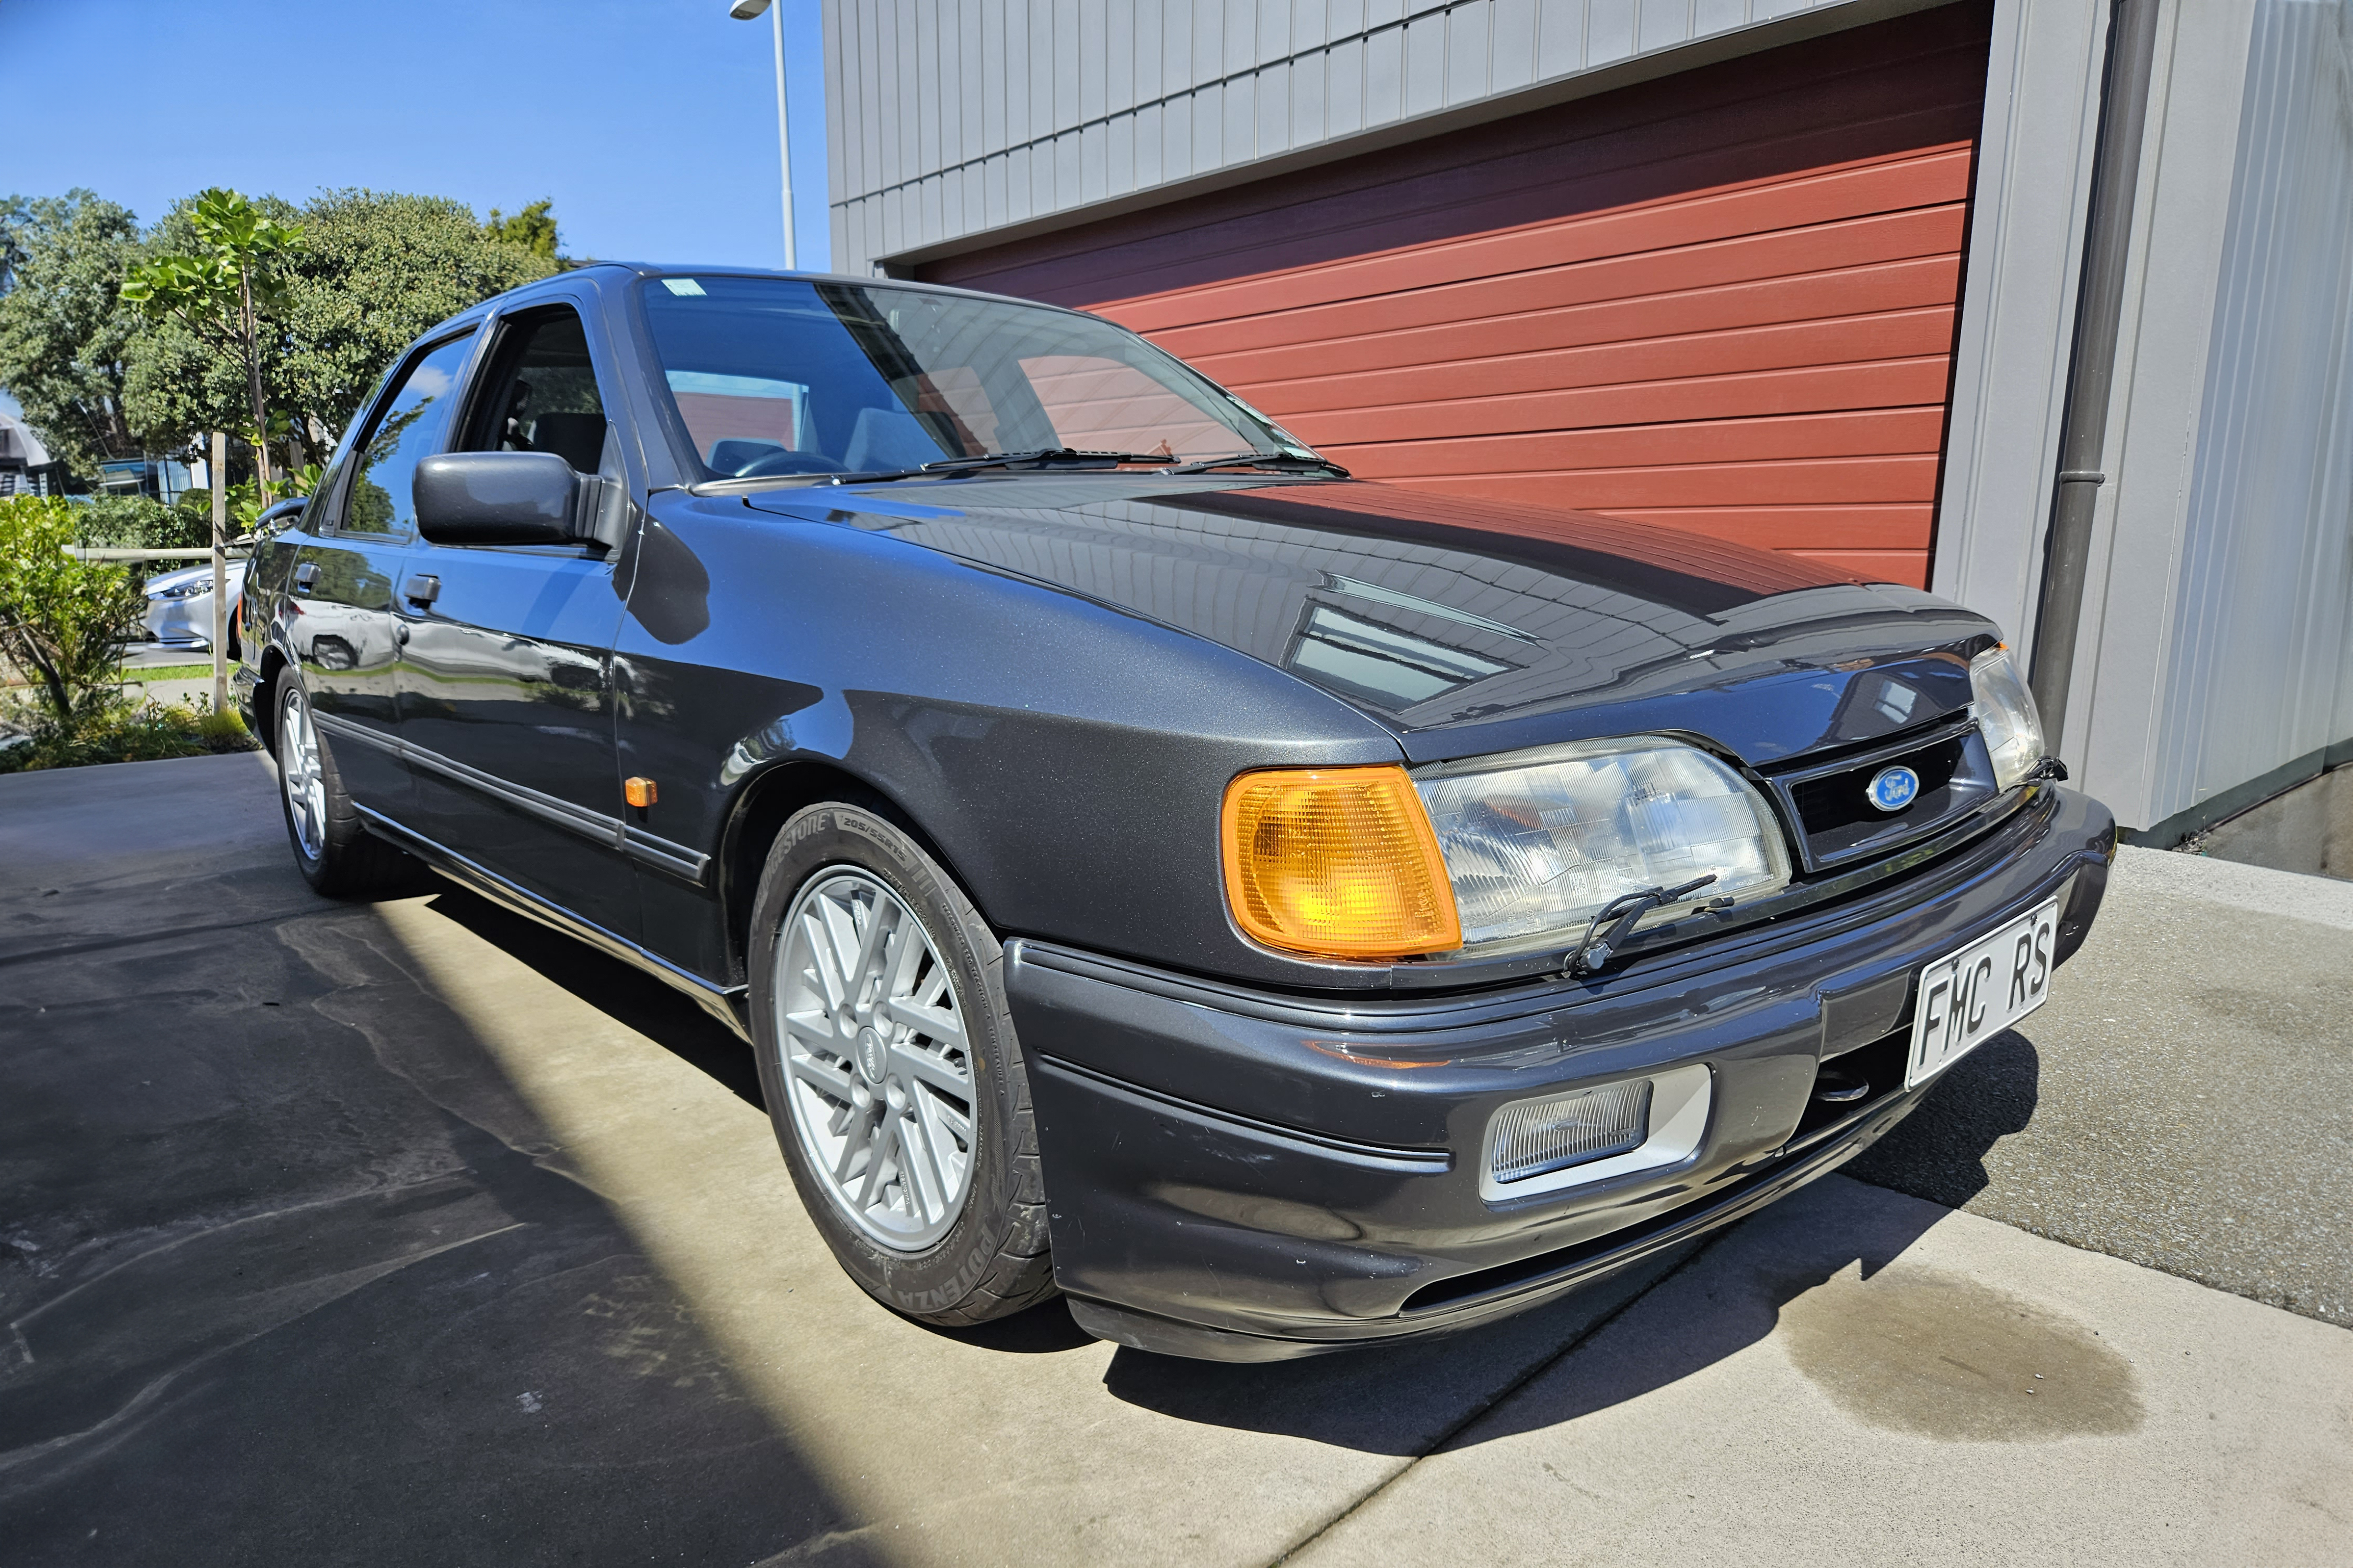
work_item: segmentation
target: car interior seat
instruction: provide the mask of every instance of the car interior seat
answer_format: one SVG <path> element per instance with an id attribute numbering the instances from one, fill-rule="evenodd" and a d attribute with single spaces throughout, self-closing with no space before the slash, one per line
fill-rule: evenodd
<path id="1" fill-rule="evenodd" d="M 744 437 L 721 439 L 713 442 L 705 463 L 714 472 L 729 475 L 739 474 L 759 459 L 787 449 L 783 443 L 773 440 Z"/>
<path id="2" fill-rule="evenodd" d="M 848 469 L 856 473 L 914 468 L 950 455 L 920 420 L 902 407 L 886 408 L 867 407 L 860 411 L 842 458 Z"/>
<path id="3" fill-rule="evenodd" d="M 564 458 L 575 470 L 586 474 L 597 473 L 601 465 L 607 421 L 602 413 L 551 412 L 538 415 L 532 424 L 531 447 L 535 451 L 552 452 Z"/>

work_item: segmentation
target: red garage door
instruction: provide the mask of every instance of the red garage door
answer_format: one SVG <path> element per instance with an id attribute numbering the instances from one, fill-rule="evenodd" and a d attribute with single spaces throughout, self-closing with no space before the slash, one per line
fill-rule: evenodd
<path id="1" fill-rule="evenodd" d="M 1813 557 L 1873 578 L 1926 585 L 1975 136 L 1982 115 L 1989 5 L 1949 5 L 1240 188 L 923 266 L 923 278 L 1099 310 L 1182 355 L 1361 475 L 1436 491 L 1581 506 Z"/>

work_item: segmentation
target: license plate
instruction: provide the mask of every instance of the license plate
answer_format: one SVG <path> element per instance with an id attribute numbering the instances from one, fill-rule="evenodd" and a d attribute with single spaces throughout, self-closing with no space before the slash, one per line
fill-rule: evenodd
<path id="1" fill-rule="evenodd" d="M 1908 1089 L 1927 1080 L 1993 1036 L 2017 1022 L 2047 1001 L 2053 965 L 2058 900 L 2054 899 L 2028 915 L 1921 971 L 1905 1084 Z"/>

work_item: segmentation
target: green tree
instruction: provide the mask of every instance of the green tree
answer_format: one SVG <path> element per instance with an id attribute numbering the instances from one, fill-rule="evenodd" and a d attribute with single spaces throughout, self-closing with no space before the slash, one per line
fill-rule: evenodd
<path id="1" fill-rule="evenodd" d="M 101 458 L 195 449 L 210 430 L 241 430 L 252 421 L 249 369 L 234 349 L 204 338 L 174 315 L 153 321 L 118 297 L 126 274 L 143 260 L 201 251 L 193 200 L 175 206 L 142 239 L 129 212 L 79 191 L 62 202 L 10 201 L 0 212 L 0 266 L 16 283 L 0 300 L 0 384 L 16 394 L 51 448 L 85 474 Z M 555 271 L 558 261 L 527 246 L 494 237 L 464 204 L 428 196 L 344 189 L 322 194 L 300 209 L 273 197 L 255 197 L 250 205 L 271 224 L 301 228 L 302 247 L 280 258 L 280 300 L 260 321 L 272 335 L 259 364 L 273 449 L 284 453 L 273 470 L 322 463 L 379 377 L 406 346 L 432 324 L 491 296 Z M 248 473 L 249 447 L 232 442 L 232 479 Z M 74 442 L 70 433 L 93 426 L 108 432 L 104 442 Z M 500 221 L 501 234 L 535 214 L 532 209 Z M 543 203 L 534 222 L 554 222 Z M 10 331 L 21 344 L 9 358 Z M 73 371 L 58 382 L 54 366 Z"/>
<path id="2" fill-rule="evenodd" d="M 290 278 L 285 319 L 290 346 L 283 366 L 287 395 L 317 426 L 303 433 L 308 458 L 320 462 L 403 349 L 435 323 L 491 296 L 554 272 L 553 259 L 490 237 L 470 209 L 455 200 L 345 189 L 322 195 L 301 210 L 307 243 Z"/>
<path id="3" fill-rule="evenodd" d="M 121 289 L 121 299 L 139 305 L 153 321 L 175 320 L 203 342 L 234 355 L 244 373 L 250 402 L 251 433 L 264 502 L 269 491 L 269 428 L 263 363 L 280 336 L 266 318 L 284 303 L 284 260 L 301 247 L 303 233 L 236 191 L 215 188 L 200 193 L 185 209 L 195 245 L 185 252 L 169 252 L 132 268 Z"/>
<path id="4" fill-rule="evenodd" d="M 52 456 L 88 476 L 104 460 L 140 457 L 143 446 L 125 399 L 128 361 L 142 323 L 119 298 L 122 280 L 142 252 L 137 222 L 130 210 L 78 188 L 61 198 L 0 198 L 0 384 L 13 395 Z"/>
<path id="5" fill-rule="evenodd" d="M 37 680 L 49 721 L 67 732 L 115 703 L 122 645 L 144 615 L 145 600 L 138 581 L 123 567 L 78 561 L 66 552 L 74 537 L 78 505 L 56 498 L 18 496 L 0 499 L 0 654 Z"/>
<path id="6" fill-rule="evenodd" d="M 560 265 L 558 224 L 552 215 L 553 199 L 543 199 L 528 205 L 510 219 L 494 206 L 482 228 L 486 236 L 495 241 L 521 248 L 552 265 Z"/>

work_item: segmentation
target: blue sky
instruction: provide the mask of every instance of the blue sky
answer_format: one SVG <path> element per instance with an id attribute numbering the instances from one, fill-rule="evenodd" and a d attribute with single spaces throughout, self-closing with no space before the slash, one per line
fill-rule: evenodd
<path id="1" fill-rule="evenodd" d="M 0 194 L 46 195 L 88 186 L 152 221 L 177 199 L 213 184 L 301 201 L 322 187 L 360 186 L 454 196 L 484 213 L 552 196 L 567 253 L 622 258 L 781 266 L 781 212 L 770 23 L 732 21 L 725 0 L 0 0 Z M 827 265 L 823 76 L 818 0 L 777 0 L 784 6 L 800 265 Z M 259 78 L 268 88 L 239 92 L 231 84 Z"/>

